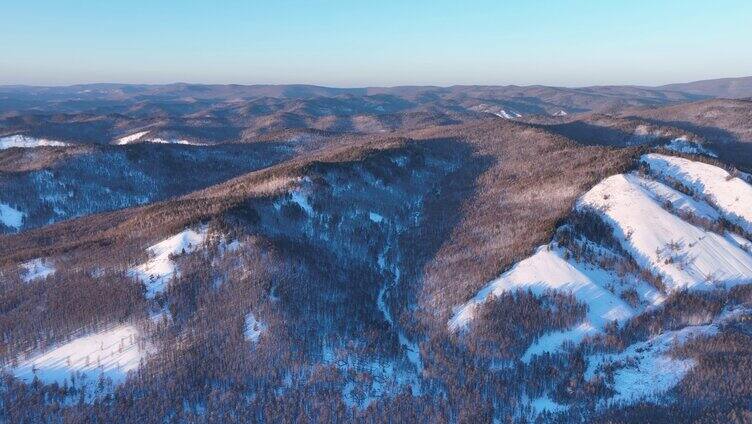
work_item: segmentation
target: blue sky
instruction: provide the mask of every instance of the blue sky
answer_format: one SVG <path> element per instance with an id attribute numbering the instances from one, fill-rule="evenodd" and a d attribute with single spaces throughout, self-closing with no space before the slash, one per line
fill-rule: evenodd
<path id="1" fill-rule="evenodd" d="M 3 24 L 0 37 L 0 84 L 56 85 L 89 82 L 165 83 L 178 81 L 212 83 L 308 83 L 332 86 L 491 84 L 539 84 L 573 86 L 597 84 L 658 84 L 721 77 L 752 75 L 752 1 L 680 1 L 458 1 L 437 0 L 391 1 L 176 1 L 170 0 L 68 1 L 0 0 Z"/>

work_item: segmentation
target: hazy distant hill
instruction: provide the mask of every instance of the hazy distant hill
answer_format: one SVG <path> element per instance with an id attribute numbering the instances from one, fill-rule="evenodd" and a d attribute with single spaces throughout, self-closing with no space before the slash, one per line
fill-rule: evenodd
<path id="1" fill-rule="evenodd" d="M 686 93 L 706 96 L 710 97 L 731 98 L 729 99 L 743 98 L 752 96 L 752 76 L 748 77 L 732 78 L 727 78 L 697 81 L 693 82 L 672 84 L 661 86 L 656 88 L 667 90 L 674 90 Z"/>

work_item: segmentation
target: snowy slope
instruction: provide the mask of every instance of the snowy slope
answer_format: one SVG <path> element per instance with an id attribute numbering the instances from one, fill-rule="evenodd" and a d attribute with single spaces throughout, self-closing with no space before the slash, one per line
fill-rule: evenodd
<path id="1" fill-rule="evenodd" d="M 24 270 L 23 275 L 23 282 L 29 283 L 38 280 L 44 279 L 54 274 L 56 271 L 55 267 L 49 262 L 41 258 L 37 258 L 22 264 L 21 266 Z"/>
<path id="2" fill-rule="evenodd" d="M 70 375 L 75 374 L 79 380 L 83 375 L 89 382 L 96 383 L 100 375 L 110 379 L 115 385 L 125 380 L 128 372 L 137 368 L 145 352 L 138 345 L 139 334 L 136 328 L 130 325 L 123 325 L 112 329 L 78 338 L 49 350 L 37 353 L 23 360 L 15 367 L 9 370 L 18 378 L 30 382 L 35 376 L 45 383 L 51 383 L 56 382 L 62 385 L 67 379 L 70 385 Z"/>
<path id="3" fill-rule="evenodd" d="M 198 143 L 183 139 L 179 139 L 175 138 L 166 139 L 158 137 L 150 138 L 144 138 L 150 131 L 146 130 L 148 131 L 143 131 L 119 138 L 116 144 L 121 145 L 125 145 L 140 142 L 156 143 L 161 144 L 171 144 L 194 145 L 203 145 L 202 143 Z"/>
<path id="4" fill-rule="evenodd" d="M 7 149 L 14 147 L 24 148 L 28 148 L 46 146 L 66 146 L 69 144 L 60 141 L 45 139 L 40 139 L 19 134 L 10 136 L 0 137 L 0 150 Z"/>
<path id="5" fill-rule="evenodd" d="M 176 256 L 194 251 L 202 245 L 206 238 L 207 232 L 207 228 L 201 228 L 198 232 L 191 229 L 187 229 L 156 244 L 151 246 L 147 249 L 150 259 L 143 263 L 131 269 L 131 275 L 141 280 L 147 286 L 147 297 L 152 298 L 157 294 L 163 292 L 167 284 L 177 271 L 176 266 L 171 256 Z"/>
<path id="6" fill-rule="evenodd" d="M 257 342 L 262 334 L 266 330 L 266 326 L 263 322 L 258 321 L 253 313 L 248 313 L 245 318 L 244 327 L 244 335 L 247 340 L 254 343 Z"/>
<path id="7" fill-rule="evenodd" d="M 742 217 L 752 209 L 741 211 L 737 206 L 752 201 L 752 189 L 743 181 L 726 180 L 726 170 L 682 159 L 675 162 L 681 171 L 673 170 L 674 175 L 691 174 L 708 181 L 704 184 L 695 181 L 693 186 L 707 190 L 704 199 L 721 199 L 713 202 L 690 197 L 655 178 L 634 173 L 614 175 L 602 181 L 581 197 L 576 206 L 580 210 L 595 211 L 612 230 L 613 236 L 624 251 L 620 254 L 601 246 L 593 246 L 598 256 L 620 257 L 624 254 L 641 269 L 659 277 L 668 292 L 661 293 L 642 279 L 638 272 L 618 276 L 614 270 L 600 268 L 597 261 L 579 262 L 563 247 L 554 242 L 539 248 L 535 254 L 513 266 L 510 270 L 488 284 L 469 301 L 456 307 L 448 325 L 451 332 L 466 329 L 483 303 L 506 291 L 529 290 L 539 296 L 550 290 L 566 291 L 589 308 L 584 321 L 562 331 L 550 332 L 537 339 L 520 358 L 526 363 L 536 355 L 555 351 L 567 341 L 578 343 L 586 336 L 597 333 L 612 321 L 622 322 L 642 312 L 647 306 L 660 304 L 669 292 L 683 288 L 706 290 L 721 286 L 728 287 L 738 284 L 752 283 L 752 243 L 740 234 L 726 233 L 722 235 L 708 230 L 706 224 L 713 223 L 735 211 Z M 659 163 L 673 163 L 675 158 L 657 155 L 646 155 L 641 159 Z M 620 297 L 627 289 L 637 294 L 637 303 L 630 306 Z M 729 193 L 740 198 L 731 203 Z"/>
<path id="8" fill-rule="evenodd" d="M 7 227 L 13 228 L 17 230 L 22 226 L 25 214 L 22 212 L 4 203 L 0 203 L 0 222 Z"/>
<path id="9" fill-rule="evenodd" d="M 682 153 L 697 154 L 704 154 L 713 157 L 718 157 L 715 153 L 696 142 L 689 140 L 686 136 L 682 136 L 672 140 L 664 146 L 666 149 Z"/>
<path id="10" fill-rule="evenodd" d="M 672 289 L 685 287 L 711 289 L 714 282 L 730 285 L 752 281 L 752 256 L 721 235 L 700 228 L 667 211 L 645 187 L 645 180 L 635 175 L 615 175 L 601 182 L 582 197 L 579 207 L 588 206 L 598 209 L 613 229 L 615 235 L 640 266 L 662 276 L 666 284 Z M 706 208 L 695 204 L 687 197 L 676 192 L 675 196 L 684 196 L 684 199 L 675 199 L 674 203 L 680 203 L 697 210 Z M 666 186 L 656 190 L 664 193 L 668 191 Z M 661 183 L 653 182 L 651 186 L 660 187 Z"/>
<path id="11" fill-rule="evenodd" d="M 697 194 L 704 196 L 713 205 L 730 221 L 741 226 L 746 231 L 752 233 L 752 185 L 738 177 L 730 175 L 726 170 L 715 166 L 682 158 L 653 154 L 649 154 L 642 157 L 642 162 L 648 164 L 651 170 L 659 179 L 669 177 L 677 180 Z"/>
<path id="12" fill-rule="evenodd" d="M 142 131 L 130 135 L 119 138 L 117 144 L 119 145 L 123 145 L 132 143 L 139 140 L 140 139 L 147 134 L 148 134 L 149 131 Z"/>
<path id="13" fill-rule="evenodd" d="M 669 352 L 672 347 L 682 345 L 693 338 L 718 334 L 720 324 L 750 312 L 742 307 L 725 313 L 710 324 L 685 327 L 679 330 L 665 332 L 646 341 L 633 344 L 621 352 L 613 354 L 598 354 L 588 357 L 588 367 L 584 376 L 587 381 L 596 377 L 605 378 L 608 369 L 616 369 L 613 373 L 613 383 L 610 387 L 617 393 L 606 402 L 611 403 L 625 402 L 630 403 L 640 400 L 654 401 L 660 395 L 677 385 L 696 364 L 695 360 L 690 358 L 686 359 L 672 357 Z"/>
<path id="14" fill-rule="evenodd" d="M 450 329 L 454 331 L 465 328 L 474 317 L 477 307 L 494 295 L 499 295 L 505 291 L 530 290 L 536 295 L 541 295 L 547 290 L 559 290 L 571 293 L 579 301 L 589 306 L 585 321 L 568 330 L 549 333 L 538 339 L 525 353 L 522 359 L 527 363 L 534 355 L 554 351 L 566 341 L 578 342 L 587 335 L 596 332 L 612 321 L 623 321 L 633 316 L 636 312 L 615 294 L 605 288 L 608 283 L 619 279 L 615 274 L 598 267 L 563 258 L 564 251 L 552 244 L 540 247 L 534 255 L 520 262 L 509 271 L 490 283 L 469 302 L 457 308 L 449 324 Z M 646 286 L 641 285 L 642 297 L 656 300 L 660 297 Z"/>

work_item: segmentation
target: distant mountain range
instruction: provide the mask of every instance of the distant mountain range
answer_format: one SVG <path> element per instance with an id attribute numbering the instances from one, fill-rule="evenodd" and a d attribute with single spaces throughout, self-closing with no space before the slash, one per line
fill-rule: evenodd
<path id="1" fill-rule="evenodd" d="M 614 114 L 630 109 L 682 104 L 720 96 L 737 98 L 750 95 L 750 77 L 657 87 L 607 86 L 576 88 L 536 86 L 462 86 L 443 87 L 420 86 L 353 88 L 332 88 L 307 85 L 223 85 L 179 84 L 157 85 L 95 84 L 56 87 L 0 86 L 0 137 L 19 135 L 70 143 L 111 144 L 156 140 L 194 144 L 210 144 L 247 141 L 287 131 L 322 131 L 335 134 L 348 133 L 381 133 L 463 123 L 493 115 L 509 119 L 530 119 L 537 116 L 568 116 L 594 112 Z"/>

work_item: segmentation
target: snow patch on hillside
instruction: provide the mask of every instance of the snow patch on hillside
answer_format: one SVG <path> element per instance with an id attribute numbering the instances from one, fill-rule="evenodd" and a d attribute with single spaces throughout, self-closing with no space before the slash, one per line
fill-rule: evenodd
<path id="1" fill-rule="evenodd" d="M 506 119 L 513 119 L 522 117 L 522 115 L 514 110 L 508 109 L 508 110 L 503 108 L 498 105 L 491 105 L 483 103 L 468 108 L 473 111 L 492 114 L 499 117 Z"/>
<path id="2" fill-rule="evenodd" d="M 62 385 L 67 381 L 70 386 L 73 375 L 78 385 L 90 384 L 96 386 L 100 376 L 110 380 L 115 385 L 122 383 L 126 378 L 129 371 L 137 369 L 145 353 L 139 345 L 139 331 L 131 325 L 123 325 L 108 330 L 78 338 L 43 352 L 38 352 L 23 360 L 10 371 L 14 376 L 28 383 L 32 381 L 35 376 L 45 383 L 50 384 L 55 382 Z"/>
<path id="3" fill-rule="evenodd" d="M 16 147 L 23 148 L 29 148 L 45 146 L 66 146 L 69 144 L 59 141 L 47 139 L 42 139 L 18 134 L 4 137 L 0 137 L 0 150 Z"/>
<path id="4" fill-rule="evenodd" d="M 499 112 L 493 113 L 497 116 L 507 119 L 511 119 L 520 118 L 522 115 L 516 112 L 512 111 L 507 111 L 503 109 L 502 108 Z"/>
<path id="5" fill-rule="evenodd" d="M 309 215 L 314 215 L 314 210 L 309 201 L 308 195 L 301 190 L 294 190 L 290 192 L 291 200 L 294 204 L 295 203 Z"/>
<path id="6" fill-rule="evenodd" d="M 119 138 L 117 144 L 120 145 L 124 145 L 132 143 L 139 140 L 140 139 L 144 136 L 149 133 L 148 129 L 147 131 L 143 131 L 139 132 Z"/>
<path id="7" fill-rule="evenodd" d="M 712 324 L 686 327 L 679 330 L 665 332 L 646 341 L 633 344 L 620 353 L 591 355 L 588 359 L 588 366 L 583 378 L 590 381 L 597 376 L 608 381 L 607 375 L 613 368 L 613 384 L 609 385 L 617 393 L 607 400 L 606 404 L 621 403 L 632 403 L 638 401 L 656 401 L 657 397 L 677 385 L 696 364 L 695 360 L 691 358 L 682 359 L 671 356 L 669 351 L 675 346 L 680 346 L 697 337 L 712 336 L 719 332 L 719 325 L 749 312 L 746 308 L 740 308 L 724 313 Z"/>
<path id="8" fill-rule="evenodd" d="M 505 292 L 529 290 L 538 297 L 550 289 L 568 293 L 588 307 L 586 319 L 570 328 L 545 334 L 528 347 L 521 359 L 525 362 L 545 352 L 554 352 L 567 342 L 578 343 L 588 336 L 600 332 L 610 321 L 622 322 L 650 307 L 662 303 L 666 294 L 683 288 L 707 290 L 752 282 L 752 243 L 741 235 L 732 233 L 719 234 L 706 229 L 706 223 L 716 222 L 722 217 L 736 217 L 737 222 L 752 222 L 752 187 L 739 178 L 729 178 L 728 173 L 719 168 L 682 159 L 657 155 L 645 155 L 642 161 L 650 161 L 652 171 L 669 174 L 703 196 L 691 197 L 655 179 L 634 173 L 614 175 L 603 180 L 580 198 L 575 208 L 582 211 L 594 211 L 611 228 L 613 237 L 620 246 L 620 253 L 587 241 L 597 258 L 582 263 L 566 248 L 555 242 L 542 246 L 531 256 L 517 263 L 508 271 L 489 283 L 467 302 L 455 308 L 447 326 L 452 331 L 466 330 L 482 304 Z M 620 275 L 596 259 L 611 258 L 635 262 L 639 271 Z M 667 292 L 663 294 L 643 280 L 645 270 L 659 278 Z M 621 298 L 625 289 L 634 290 L 628 297 L 634 299 L 629 305 Z"/>
<path id="9" fill-rule="evenodd" d="M 715 153 L 696 142 L 689 140 L 686 136 L 682 136 L 674 139 L 663 147 L 667 148 L 666 149 L 682 153 L 695 154 L 703 154 L 714 157 L 718 157 Z"/>
<path id="10" fill-rule="evenodd" d="M 203 145 L 200 143 L 193 142 L 183 139 L 168 139 L 158 138 L 154 138 L 152 139 L 148 139 L 147 141 L 149 142 L 163 144 L 172 144 L 193 145 Z"/>
<path id="11" fill-rule="evenodd" d="M 54 266 L 42 258 L 38 258 L 21 264 L 21 268 L 23 269 L 23 282 L 29 283 L 38 280 L 44 279 L 54 274 L 56 270 Z"/>
<path id="12" fill-rule="evenodd" d="M 172 258 L 179 255 L 192 252 L 198 249 L 205 242 L 208 230 L 205 226 L 197 231 L 191 229 L 187 229 L 156 244 L 151 246 L 147 249 L 150 259 L 140 265 L 131 269 L 131 275 L 141 280 L 147 286 L 147 298 L 151 298 L 164 291 L 167 283 L 176 275 L 177 271 L 176 266 Z"/>
<path id="13" fill-rule="evenodd" d="M 381 223 L 384 219 L 385 218 L 381 215 L 377 213 L 373 212 L 369 212 L 369 218 L 372 222 L 377 223 Z"/>
<path id="14" fill-rule="evenodd" d="M 247 340 L 254 343 L 258 342 L 259 339 L 262 333 L 266 331 L 266 326 L 263 322 L 258 321 L 253 313 L 248 313 L 245 318 L 244 327 L 244 335 Z"/>
<path id="15" fill-rule="evenodd" d="M 698 195 L 702 195 L 722 213 L 726 219 L 742 227 L 748 232 L 752 232 L 752 185 L 737 176 L 732 175 L 724 169 L 711 165 L 686 159 L 656 154 L 650 154 L 642 156 L 641 161 L 647 164 L 659 179 L 671 178 L 677 180 Z"/>
<path id="16" fill-rule="evenodd" d="M 570 293 L 580 302 L 589 306 L 585 320 L 571 329 L 548 333 L 534 342 L 524 354 L 522 360 L 527 363 L 533 356 L 555 351 L 565 342 L 569 341 L 577 343 L 586 336 L 599 331 L 608 323 L 614 321 L 621 322 L 633 316 L 636 311 L 615 294 L 605 288 L 608 283 L 619 279 L 616 275 L 599 267 L 564 258 L 565 252 L 553 244 L 541 246 L 534 255 L 518 263 L 510 270 L 483 288 L 473 299 L 456 309 L 449 323 L 450 330 L 457 331 L 466 328 L 475 315 L 477 308 L 486 301 L 505 292 L 520 290 L 530 290 L 534 295 L 541 296 L 548 290 L 558 290 Z M 659 301 L 660 297 L 645 285 L 639 285 L 642 297 Z"/>
<path id="17" fill-rule="evenodd" d="M 565 405 L 560 404 L 552 400 L 547 396 L 543 395 L 531 401 L 530 404 L 534 414 L 537 415 L 541 414 L 545 412 L 554 413 L 558 413 L 566 411 L 569 407 Z"/>
<path id="18" fill-rule="evenodd" d="M 138 142 L 142 142 L 162 144 L 170 144 L 193 145 L 203 145 L 205 144 L 178 138 L 163 138 L 159 137 L 149 138 L 143 138 L 151 131 L 142 131 L 130 135 L 119 138 L 117 142 L 118 145 L 123 145 L 132 144 Z"/>
<path id="19" fill-rule="evenodd" d="M 752 256 L 724 237 L 697 227 L 666 210 L 644 186 L 645 180 L 635 175 L 615 175 L 604 180 L 583 196 L 578 207 L 589 206 L 600 211 L 607 223 L 613 228 L 615 236 L 641 267 L 661 276 L 669 289 L 678 289 L 682 287 L 701 289 L 713 289 L 716 282 L 728 286 L 752 281 Z M 690 204 L 690 199 L 686 198 L 681 203 Z M 660 191 L 665 192 L 669 189 L 664 186 Z M 656 181 L 653 186 L 662 185 Z"/>
<path id="20" fill-rule="evenodd" d="M 0 222 L 7 227 L 12 228 L 17 230 L 21 228 L 24 218 L 26 214 L 14 208 L 7 204 L 0 203 Z"/>

